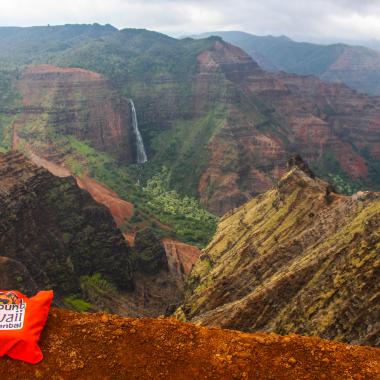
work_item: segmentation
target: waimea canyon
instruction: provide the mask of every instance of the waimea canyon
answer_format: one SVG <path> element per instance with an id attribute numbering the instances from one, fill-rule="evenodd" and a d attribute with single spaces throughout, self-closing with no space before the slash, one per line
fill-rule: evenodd
<path id="1" fill-rule="evenodd" d="M 361 189 L 379 189 L 379 171 L 378 162 L 380 155 L 379 124 L 380 104 L 378 98 L 359 93 L 342 84 L 328 84 L 314 77 L 266 73 L 243 51 L 214 37 L 203 40 L 175 40 L 153 32 L 126 30 L 119 33 L 125 50 L 138 37 L 151 44 L 149 52 L 154 60 L 156 51 L 162 44 L 172 55 L 176 50 L 189 52 L 186 64 L 177 69 L 169 66 L 170 56 L 161 58 L 162 73 L 149 72 L 110 78 L 115 87 L 108 87 L 105 77 L 85 71 L 78 71 L 100 86 L 96 92 L 104 102 L 98 107 L 95 94 L 85 100 L 86 83 L 80 91 L 80 80 L 70 89 L 66 89 L 57 82 L 56 95 L 43 99 L 37 87 L 33 97 L 30 92 L 34 85 L 44 89 L 44 83 L 50 83 L 48 71 L 71 70 L 41 66 L 27 68 L 21 73 L 15 85 L 23 98 L 24 108 L 15 124 L 26 141 L 28 118 L 39 118 L 33 128 L 34 144 L 38 140 L 38 151 L 49 150 L 46 140 L 48 132 L 41 126 L 48 119 L 56 136 L 71 136 L 102 152 L 112 151 L 111 155 L 121 163 L 135 163 L 136 152 L 143 138 L 145 147 L 139 160 L 144 161 L 145 148 L 152 160 L 141 169 L 140 177 L 147 178 L 165 166 L 170 170 L 170 186 L 182 194 L 194 196 L 211 212 L 221 215 L 271 187 L 284 174 L 287 159 L 298 152 L 309 162 L 317 174 L 329 180 L 341 191 L 352 192 Z M 140 130 L 133 134 L 134 117 L 127 100 L 121 95 L 108 100 L 115 89 L 132 99 L 137 110 Z M 86 60 L 87 50 L 77 56 L 66 53 L 72 65 L 91 66 Z M 73 152 L 61 153 L 65 147 L 75 145 L 71 138 L 70 143 L 56 144 L 56 159 Z M 58 110 L 66 102 L 59 97 L 66 95 L 75 106 L 62 113 Z M 80 126 L 86 121 L 97 125 L 91 133 Z M 133 45 L 137 61 L 143 60 L 142 52 Z M 112 46 L 119 47 L 120 41 L 109 40 Z M 138 69 L 132 64 L 131 73 Z M 52 107 L 47 114 L 43 108 Z M 182 72 L 187 64 L 188 72 Z M 28 105 L 32 108 L 28 115 Z M 87 115 L 89 108 L 94 110 Z"/>
<path id="2" fill-rule="evenodd" d="M 167 339 L 169 332 L 180 330 L 193 341 L 205 343 L 204 336 L 231 337 L 236 354 L 228 349 L 207 359 L 217 363 L 210 378 L 218 378 L 219 365 L 232 365 L 231 374 L 248 365 L 244 379 L 253 378 L 252 363 L 241 353 L 241 342 L 254 354 L 256 342 L 280 351 L 287 347 L 295 352 L 314 345 L 319 356 L 306 359 L 312 369 L 321 363 L 326 345 L 329 361 L 352 343 L 380 347 L 379 275 L 380 229 L 380 98 L 356 91 L 344 84 L 325 82 L 314 76 L 265 71 L 246 52 L 218 37 L 177 39 L 143 29 L 121 29 L 96 24 L 49 27 L 0 29 L 0 225 L 0 287 L 17 287 L 29 293 L 48 286 L 56 291 L 55 305 L 79 312 L 110 312 L 133 318 L 168 316 L 207 327 L 185 325 L 173 320 L 156 320 L 160 344 L 186 348 L 175 336 Z M 105 315 L 99 317 L 105 331 L 115 338 L 136 332 L 135 325 L 149 331 L 144 322 Z M 366 367 L 328 368 L 325 373 L 377 375 L 376 365 Z M 70 312 L 54 310 L 49 335 L 57 332 L 56 319 L 68 327 L 74 322 Z M 286 361 L 289 377 L 304 358 L 293 353 Z M 378 358 L 378 351 L 351 351 L 354 357 Z M 293 336 L 279 337 L 294 333 L 339 341 L 334 343 Z M 83 316 L 82 322 L 91 330 L 98 316 Z M 230 328 L 246 332 L 226 332 L 219 328 Z M 218 340 L 209 342 L 212 351 L 218 344 Z M 266 332 L 254 337 L 245 333 Z M 86 371 L 85 366 L 72 369 Z"/>

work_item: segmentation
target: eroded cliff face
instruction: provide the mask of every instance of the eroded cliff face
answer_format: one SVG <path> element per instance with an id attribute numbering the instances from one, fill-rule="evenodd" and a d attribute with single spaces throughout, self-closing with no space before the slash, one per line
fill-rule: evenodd
<path id="1" fill-rule="evenodd" d="M 199 257 L 201 252 L 199 248 L 170 238 L 164 238 L 163 243 L 166 253 L 168 260 L 169 270 L 174 273 L 181 277 L 188 275 Z"/>
<path id="2" fill-rule="evenodd" d="M 177 314 L 202 324 L 251 331 L 274 331 L 281 334 L 298 333 L 360 344 L 380 345 L 379 317 L 380 233 L 380 193 L 361 192 L 349 197 L 335 194 L 329 184 L 318 179 L 296 166 L 287 173 L 272 190 L 256 197 L 236 210 L 223 217 L 213 240 L 203 252 L 191 273 L 184 304 Z"/>
<path id="3" fill-rule="evenodd" d="M 287 159 L 297 152 L 312 164 L 317 173 L 326 176 L 330 174 L 336 179 L 344 179 L 374 188 L 378 188 L 378 165 L 380 146 L 380 100 L 356 92 L 343 85 L 325 83 L 314 77 L 299 76 L 287 74 L 270 74 L 263 71 L 242 51 L 229 45 L 217 41 L 212 49 L 198 56 L 199 68 L 199 91 L 195 94 L 204 93 L 198 97 L 203 106 L 196 103 L 196 109 L 209 109 L 210 105 L 207 100 L 215 92 L 213 86 L 219 81 L 224 98 L 216 100 L 224 105 L 226 112 L 224 121 L 220 123 L 207 143 L 207 157 L 199 178 L 198 192 L 201 200 L 209 209 L 220 215 L 245 202 L 253 196 L 269 189 L 285 172 Z"/>
<path id="4" fill-rule="evenodd" d="M 133 139 L 131 121 L 130 107 L 126 99 L 122 98 L 105 77 L 97 73 L 77 68 L 65 68 L 47 65 L 29 66 L 15 82 L 15 87 L 22 96 L 23 108 L 21 115 L 17 117 L 13 125 L 18 145 L 26 145 L 36 154 L 46 159 L 61 164 L 64 160 L 64 149 L 65 142 L 61 136 L 72 136 L 79 140 L 89 142 L 92 147 L 100 151 L 106 152 L 122 163 L 133 162 Z"/>
<path id="5" fill-rule="evenodd" d="M 133 289 L 132 266 L 130 260 L 130 250 L 107 209 L 94 201 L 88 193 L 78 188 L 73 178 L 57 178 L 44 169 L 38 167 L 28 160 L 20 153 L 13 152 L 0 155 L 0 255 L 6 258 L 1 260 L 2 266 L 13 267 L 12 271 L 18 271 L 20 283 L 17 287 L 28 288 L 28 293 L 33 291 L 36 287 L 27 285 L 35 283 L 38 289 L 53 288 L 59 296 L 80 292 L 80 276 L 99 273 L 121 289 Z M 2 275 L 2 286 L 15 287 L 14 277 L 13 282 Z"/>

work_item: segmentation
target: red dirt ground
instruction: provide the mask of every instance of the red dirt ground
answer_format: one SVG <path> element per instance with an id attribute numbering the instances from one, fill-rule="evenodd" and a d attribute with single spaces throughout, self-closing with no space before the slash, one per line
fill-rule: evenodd
<path id="1" fill-rule="evenodd" d="M 98 182 L 87 176 L 83 176 L 80 178 L 76 178 L 79 187 L 89 192 L 94 200 L 106 206 L 110 211 L 118 227 L 122 225 L 126 219 L 130 219 L 133 215 L 134 211 L 134 207 L 133 204 L 123 200 L 114 192 L 102 184 Z"/>
<path id="2" fill-rule="evenodd" d="M 380 379 L 380 350 L 375 348 L 352 346 L 322 340 L 318 338 L 308 338 L 295 335 L 284 337 L 273 334 L 248 334 L 216 328 L 211 329 L 182 323 L 172 319 L 131 319 L 105 314 L 78 314 L 58 309 L 53 309 L 41 340 L 41 346 L 46 358 L 39 364 L 34 366 L 4 358 L 0 359 L 1 380 L 16 379 L 136 379 L 142 380 L 157 379 L 189 380 L 214 379 L 271 379 L 276 380 L 287 379 L 335 379 L 339 380 L 358 379 Z"/>

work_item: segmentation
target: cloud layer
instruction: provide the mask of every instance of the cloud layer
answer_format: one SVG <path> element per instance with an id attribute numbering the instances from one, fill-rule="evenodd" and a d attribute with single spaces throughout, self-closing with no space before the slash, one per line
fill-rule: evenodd
<path id="1" fill-rule="evenodd" d="M 315 39 L 343 39 L 356 40 L 377 38 L 380 34 L 380 1 L 376 0 L 264 0 L 97 0 L 67 0 L 58 2 L 49 0 L 3 0 L 0 4 L 0 25 L 18 25 L 22 26 L 73 23 L 110 23 L 120 28 L 129 27 L 145 28 L 173 34 L 193 33 L 220 30 L 241 30 L 257 34 L 285 34 L 294 38 Z"/>

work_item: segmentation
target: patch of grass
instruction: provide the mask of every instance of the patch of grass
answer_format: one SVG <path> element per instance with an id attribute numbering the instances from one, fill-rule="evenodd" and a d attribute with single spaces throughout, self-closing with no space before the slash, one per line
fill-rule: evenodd
<path id="1" fill-rule="evenodd" d="M 75 295 L 70 296 L 64 297 L 64 302 L 74 309 L 79 312 L 86 312 L 94 308 L 94 306 L 86 301 L 80 298 Z"/>

